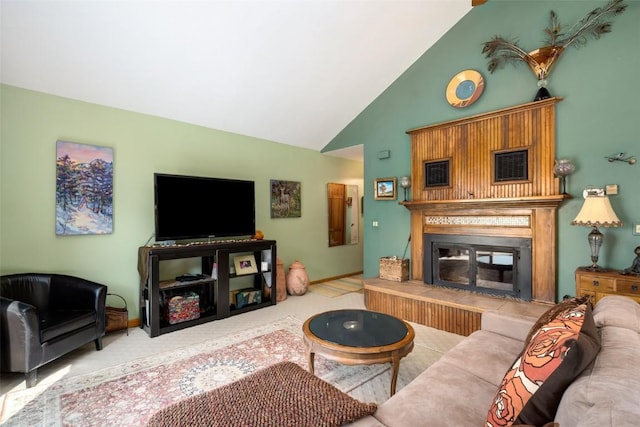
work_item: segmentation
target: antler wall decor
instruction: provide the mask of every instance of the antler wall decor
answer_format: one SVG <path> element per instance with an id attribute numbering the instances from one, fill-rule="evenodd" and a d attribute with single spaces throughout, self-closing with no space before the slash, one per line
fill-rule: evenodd
<path id="1" fill-rule="evenodd" d="M 489 59 L 488 70 L 492 73 L 497 69 L 502 68 L 506 63 L 523 61 L 527 64 L 537 78 L 539 88 L 534 101 L 545 99 L 551 96 L 546 88 L 548 76 L 553 65 L 565 50 L 571 46 L 579 47 L 585 45 L 589 37 L 597 39 L 604 34 L 611 32 L 611 22 L 606 20 L 625 11 L 628 5 L 622 0 L 609 0 L 605 6 L 594 9 L 565 32 L 556 13 L 551 9 L 550 14 L 550 25 L 544 30 L 547 36 L 546 45 L 530 52 L 527 52 L 518 46 L 518 39 L 509 40 L 499 35 L 494 36 L 490 41 L 484 43 L 482 53 Z"/>

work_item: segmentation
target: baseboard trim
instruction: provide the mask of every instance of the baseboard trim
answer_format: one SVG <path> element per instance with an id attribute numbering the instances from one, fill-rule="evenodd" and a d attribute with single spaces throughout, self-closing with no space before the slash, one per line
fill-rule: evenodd
<path id="1" fill-rule="evenodd" d="M 363 271 L 356 271 L 358 272 L 349 273 L 337 276 L 330 277 L 318 280 L 311 281 L 309 285 L 314 284 L 326 282 L 333 280 L 341 279 L 341 278 L 353 276 L 361 274 L 363 274 Z"/>

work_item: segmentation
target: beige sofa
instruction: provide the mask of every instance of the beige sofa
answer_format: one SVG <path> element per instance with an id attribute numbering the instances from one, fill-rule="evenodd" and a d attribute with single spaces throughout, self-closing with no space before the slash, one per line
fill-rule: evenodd
<path id="1" fill-rule="evenodd" d="M 483 426 L 497 390 L 505 374 L 523 349 L 526 336 L 537 319 L 528 317 L 517 317 L 494 312 L 484 312 L 481 330 L 474 332 L 386 402 L 379 406 L 375 413 L 352 424 L 357 427 L 374 426 L 458 426 Z M 640 305 L 627 297 L 609 296 L 599 301 L 593 311 L 593 317 L 600 339 L 600 348 L 595 359 L 569 386 L 563 394 L 554 420 L 561 427 L 637 426 L 640 421 Z"/>

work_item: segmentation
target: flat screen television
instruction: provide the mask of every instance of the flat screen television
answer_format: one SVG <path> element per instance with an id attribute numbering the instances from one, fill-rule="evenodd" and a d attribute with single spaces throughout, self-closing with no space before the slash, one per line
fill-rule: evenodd
<path id="1" fill-rule="evenodd" d="M 208 237 L 241 237 L 255 234 L 255 181 L 238 180 L 154 173 L 155 226 L 155 241 L 196 239 Z"/>

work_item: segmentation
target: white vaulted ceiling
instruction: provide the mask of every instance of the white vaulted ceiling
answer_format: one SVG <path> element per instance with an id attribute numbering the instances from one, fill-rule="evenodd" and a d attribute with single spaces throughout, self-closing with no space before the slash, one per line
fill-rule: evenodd
<path id="1" fill-rule="evenodd" d="M 471 9 L 471 0 L 244 0 L 224 1 L 78 0 L 16 1 L 1 0 L 1 48 L 0 76 L 2 83 L 74 99 L 181 121 L 319 151 L 435 42 Z"/>

